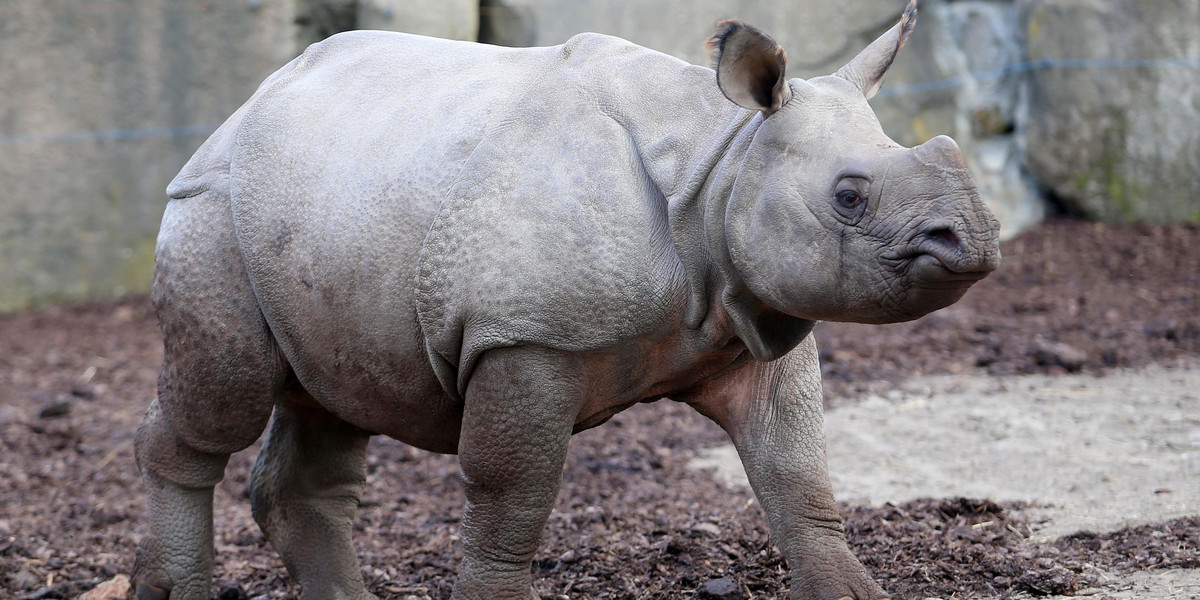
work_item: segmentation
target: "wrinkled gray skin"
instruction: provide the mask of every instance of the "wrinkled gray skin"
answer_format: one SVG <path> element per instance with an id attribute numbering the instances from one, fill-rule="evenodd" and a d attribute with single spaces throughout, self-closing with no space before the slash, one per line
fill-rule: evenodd
<path id="1" fill-rule="evenodd" d="M 882 598 L 883 593 L 848 550 L 826 470 L 817 354 L 810 330 L 816 319 L 890 323 L 915 318 L 953 302 L 998 264 L 997 223 L 982 203 L 954 143 L 943 136 L 910 150 L 886 138 L 867 103 L 914 21 L 911 5 L 904 19 L 835 76 L 784 81 L 783 52 L 755 29 L 727 21 L 713 41 L 718 74 L 608 36 L 585 34 L 553 48 L 511 49 L 380 32 L 348 32 L 317 45 L 275 74 L 211 137 L 173 182 L 159 240 L 153 297 L 167 346 L 158 395 L 138 433 L 137 456 L 148 493 L 151 532 L 140 545 L 134 574 L 139 598 L 208 599 L 212 572 L 212 494 L 230 454 L 255 442 L 275 414 L 250 482 L 253 514 L 308 599 L 369 598 L 351 542 L 351 520 L 364 487 L 367 437 L 381 433 L 426 450 L 459 454 L 468 498 L 461 531 L 465 554 L 454 590 L 455 599 L 530 598 L 530 563 L 557 493 L 569 438 L 635 403 L 668 397 L 692 405 L 730 433 L 792 574 L 792 599 Z"/>

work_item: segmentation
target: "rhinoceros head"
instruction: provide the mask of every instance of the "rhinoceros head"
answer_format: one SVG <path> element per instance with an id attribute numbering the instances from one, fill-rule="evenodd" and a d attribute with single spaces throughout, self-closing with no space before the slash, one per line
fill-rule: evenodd
<path id="1" fill-rule="evenodd" d="M 710 42 L 716 56 L 718 84 L 728 99 L 744 107 L 761 111 L 764 118 L 748 144 L 729 197 L 724 225 L 730 263 L 752 293 L 775 310 L 806 319 L 870 322 L 892 322 L 913 319 L 957 301 L 969 287 L 999 266 L 998 223 L 979 195 L 955 141 L 942 135 L 911 149 L 890 140 L 866 101 L 879 90 L 885 74 L 915 23 L 916 1 L 911 0 L 900 21 L 833 76 L 784 80 L 785 53 L 766 35 L 740 22 L 726 21 Z"/>

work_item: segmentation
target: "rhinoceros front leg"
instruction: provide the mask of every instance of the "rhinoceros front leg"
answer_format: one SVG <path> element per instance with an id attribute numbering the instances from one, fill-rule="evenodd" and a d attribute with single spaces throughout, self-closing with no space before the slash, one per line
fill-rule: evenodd
<path id="1" fill-rule="evenodd" d="M 823 423 L 821 377 L 815 344 L 811 335 L 786 357 L 771 363 L 754 363 L 709 384 L 688 402 L 720 424 L 729 433 L 743 463 L 751 485 L 765 511 L 772 537 L 786 558 L 792 575 L 791 600 L 875 600 L 887 597 L 848 548 L 828 474 Z"/>
<path id="2" fill-rule="evenodd" d="M 570 376 L 567 361 L 552 353 L 525 347 L 489 351 L 476 368 L 466 391 L 459 454 L 467 501 L 461 527 L 464 556 L 452 596 L 453 600 L 496 600 L 537 598 L 532 590 L 531 563 L 561 484 L 562 469 L 574 420 L 579 408 L 580 391 L 576 380 Z"/>

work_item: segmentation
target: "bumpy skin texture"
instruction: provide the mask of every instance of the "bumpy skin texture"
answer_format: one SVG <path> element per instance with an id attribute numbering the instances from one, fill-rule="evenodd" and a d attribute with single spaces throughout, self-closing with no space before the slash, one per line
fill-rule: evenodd
<path id="1" fill-rule="evenodd" d="M 153 293 L 167 347 L 158 396 L 138 433 L 137 454 L 149 495 L 151 533 L 141 543 L 134 573 L 139 598 L 208 598 L 213 558 L 211 500 L 229 454 L 252 444 L 275 415 L 250 485 L 254 516 L 307 598 L 369 598 L 351 542 L 351 520 L 363 487 L 366 439 L 380 433 L 428 450 L 460 453 L 468 503 L 462 523 L 464 554 L 454 598 L 530 598 L 530 562 L 557 492 L 568 438 L 635 403 L 668 397 L 689 403 L 721 425 L 735 442 L 777 541 L 793 569 L 793 599 L 881 598 L 883 594 L 847 549 L 825 467 L 819 368 L 810 331 L 815 319 L 887 322 L 914 318 L 952 303 L 998 264 L 997 224 L 980 199 L 953 141 L 942 137 L 910 150 L 885 137 L 867 104 L 916 16 L 912 4 L 902 21 L 833 77 L 782 81 L 784 53 L 767 36 L 738 22 L 724 22 L 714 40 L 717 74 L 612 37 L 585 34 L 554 48 L 510 49 L 379 32 L 344 33 L 319 44 L 272 76 L 201 148 L 169 188 Z"/>

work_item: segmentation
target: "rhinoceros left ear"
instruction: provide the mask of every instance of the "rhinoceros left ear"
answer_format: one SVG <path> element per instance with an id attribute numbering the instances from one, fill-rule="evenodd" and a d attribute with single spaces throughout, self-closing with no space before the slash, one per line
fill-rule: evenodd
<path id="1" fill-rule="evenodd" d="M 719 23 L 717 32 L 706 42 L 712 54 L 719 88 L 728 99 L 742 107 L 762 111 L 766 116 L 779 109 L 791 96 L 785 78 L 786 52 L 768 36 L 759 30 L 738 20 L 726 20 Z"/>
<path id="2" fill-rule="evenodd" d="M 837 71 L 836 75 L 852 82 L 861 90 L 867 99 L 873 97 L 881 87 L 887 71 L 892 64 L 898 52 L 916 25 L 917 7 L 917 0 L 909 0 L 898 24 L 886 32 L 861 52 L 847 64 Z"/>

